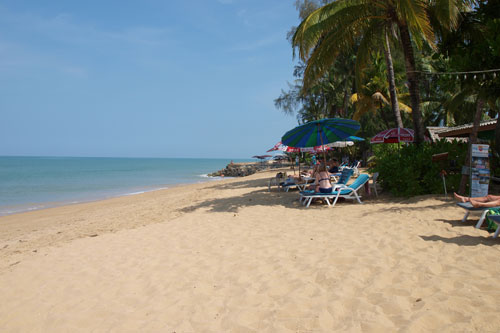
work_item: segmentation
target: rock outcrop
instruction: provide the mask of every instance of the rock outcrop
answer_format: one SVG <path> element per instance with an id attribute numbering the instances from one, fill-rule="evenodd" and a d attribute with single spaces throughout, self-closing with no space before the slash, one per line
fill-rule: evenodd
<path id="1" fill-rule="evenodd" d="M 223 169 L 207 175 L 213 177 L 218 177 L 222 176 L 227 177 L 242 177 L 250 175 L 262 170 L 267 170 L 275 168 L 281 168 L 285 166 L 289 166 L 288 164 L 284 164 L 280 162 L 272 161 L 263 162 L 235 163 L 230 163 Z"/>
<path id="2" fill-rule="evenodd" d="M 260 170 L 264 169 L 268 166 L 258 163 L 234 163 L 226 165 L 226 168 L 215 172 L 208 175 L 214 177 L 222 176 L 231 177 L 242 177 L 250 175 L 255 173 Z"/>

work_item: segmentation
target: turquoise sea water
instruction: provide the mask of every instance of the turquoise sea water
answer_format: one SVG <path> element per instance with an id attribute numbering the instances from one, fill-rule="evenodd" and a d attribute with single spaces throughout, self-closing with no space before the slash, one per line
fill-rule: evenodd
<path id="1" fill-rule="evenodd" d="M 118 196 L 135 194 L 178 185 L 214 180 L 218 178 L 208 178 L 207 174 L 224 168 L 232 160 L 228 159 L 193 159 L 171 158 L 89 158 L 67 157 L 0 157 L 0 215 L 5 215 L 73 203 L 103 199 Z M 249 160 L 234 160 L 234 162 L 245 162 Z"/>

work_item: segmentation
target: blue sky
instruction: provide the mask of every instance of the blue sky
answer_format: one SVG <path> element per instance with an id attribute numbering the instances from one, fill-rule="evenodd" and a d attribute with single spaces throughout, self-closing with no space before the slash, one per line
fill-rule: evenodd
<path id="1" fill-rule="evenodd" d="M 59 0 L 43 1 L 3 0 L 0 7 L 0 155 L 151 157 L 207 157 L 246 158 L 263 153 L 275 144 L 285 132 L 298 124 L 294 116 L 286 116 L 274 107 L 273 101 L 293 78 L 292 50 L 286 38 L 287 30 L 299 23 L 293 0 L 195 0 L 77 1 Z"/>

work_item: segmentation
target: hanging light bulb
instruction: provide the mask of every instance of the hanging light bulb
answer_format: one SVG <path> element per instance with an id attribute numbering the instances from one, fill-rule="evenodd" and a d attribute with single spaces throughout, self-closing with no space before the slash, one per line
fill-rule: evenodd
<path id="1" fill-rule="evenodd" d="M 493 76 L 494 80 L 496 77 L 496 73 L 494 71 Z"/>
<path id="2" fill-rule="evenodd" d="M 474 74 L 473 79 L 476 80 L 476 75 L 475 76 Z"/>

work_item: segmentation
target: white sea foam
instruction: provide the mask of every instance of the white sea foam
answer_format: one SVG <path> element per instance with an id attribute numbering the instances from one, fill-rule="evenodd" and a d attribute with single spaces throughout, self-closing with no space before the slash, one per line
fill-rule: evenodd
<path id="1" fill-rule="evenodd" d="M 150 192 L 161 190 L 168 189 L 168 187 L 160 187 L 162 188 L 157 188 L 149 190 L 146 190 L 134 192 L 124 194 L 124 196 L 128 196 L 141 194 L 145 193 Z"/>
<path id="2" fill-rule="evenodd" d="M 140 194 L 146 193 L 146 191 L 137 191 L 139 192 L 135 192 L 124 194 L 127 196 L 135 195 Z"/>
<path id="3" fill-rule="evenodd" d="M 37 205 L 35 206 L 27 206 L 25 207 L 21 206 L 18 208 L 13 208 L 1 209 L 0 212 L 0 216 L 2 216 L 20 213 L 25 212 L 38 210 L 46 208 L 50 207 L 49 206 L 43 205 Z"/>

